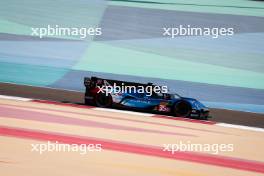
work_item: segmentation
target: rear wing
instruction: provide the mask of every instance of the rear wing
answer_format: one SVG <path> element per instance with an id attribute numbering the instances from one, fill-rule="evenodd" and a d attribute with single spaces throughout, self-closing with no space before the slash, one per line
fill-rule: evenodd
<path id="1" fill-rule="evenodd" d="M 128 86 L 144 86 L 142 87 L 151 86 L 156 86 L 152 84 L 154 83 L 148 83 L 146 84 L 131 82 L 116 80 L 108 79 L 96 77 L 85 77 L 84 80 L 84 84 L 86 88 L 95 88 L 96 86 L 100 86 L 108 84 L 113 85 L 114 85 L 114 83 L 119 86 L 125 85 Z"/>

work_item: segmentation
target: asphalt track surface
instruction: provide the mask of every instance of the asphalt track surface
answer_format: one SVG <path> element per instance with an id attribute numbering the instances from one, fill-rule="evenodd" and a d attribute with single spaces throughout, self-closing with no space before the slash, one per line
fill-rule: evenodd
<path id="1" fill-rule="evenodd" d="M 36 99 L 57 101 L 67 103 L 84 104 L 84 93 L 75 91 L 64 90 L 58 89 L 48 88 L 29 86 L 12 84 L 8 83 L 0 83 L 0 95 L 6 95 L 23 97 Z M 211 108 L 210 110 L 212 117 L 210 120 L 217 122 L 221 122 L 233 124 L 264 128 L 264 115 L 255 113 L 228 110 Z"/>
<path id="2" fill-rule="evenodd" d="M 255 176 L 264 174 L 264 159 L 262 150 L 264 133 L 260 131 L 255 131 L 231 128 L 216 125 L 208 122 L 182 120 L 178 118 L 168 119 L 161 116 L 119 111 L 109 111 L 105 109 L 83 106 L 78 106 L 41 101 L 13 100 L 0 98 L 0 142 L 1 146 L 0 155 L 1 175 L 61 175 L 116 175 L 132 175 L 147 175 L 188 176 L 211 175 Z M 225 144 L 232 144 L 234 151 L 220 151 L 215 148 L 195 150 L 186 152 L 178 151 L 173 152 L 165 150 L 164 144 L 179 144 L 181 140 L 184 144 L 216 145 Z M 101 144 L 101 151 L 86 151 L 80 146 Z M 64 150 L 63 147 L 47 146 L 48 142 L 54 144 L 71 144 L 75 146 Z"/>

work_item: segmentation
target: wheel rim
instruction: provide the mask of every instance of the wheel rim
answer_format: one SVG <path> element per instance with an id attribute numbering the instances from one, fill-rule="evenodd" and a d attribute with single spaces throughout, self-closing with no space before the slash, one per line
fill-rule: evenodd
<path id="1" fill-rule="evenodd" d="M 188 103 L 183 101 L 180 102 L 175 105 L 175 111 L 174 111 L 176 116 L 182 117 L 186 117 L 189 116 L 191 109 Z"/>

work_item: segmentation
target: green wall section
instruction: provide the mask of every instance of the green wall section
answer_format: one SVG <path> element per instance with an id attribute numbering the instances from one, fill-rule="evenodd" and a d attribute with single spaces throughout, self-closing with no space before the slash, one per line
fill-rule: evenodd
<path id="1" fill-rule="evenodd" d="M 18 34 L 23 35 L 30 35 L 31 33 L 31 28 L 28 26 L 20 24 L 6 20 L 0 19 L 0 33 Z"/>
<path id="2" fill-rule="evenodd" d="M 93 28 L 97 27 L 101 19 L 107 4 L 106 1 L 101 0 L 92 0 L 88 1 L 78 0 L 74 1 L 70 0 L 59 1 L 49 0 L 41 0 L 37 1 L 33 0 L 28 0 L 24 1 L 18 0 L 11 0 L 7 1 L 0 1 L 0 32 L 2 33 L 15 34 L 26 35 L 30 36 L 32 32 L 31 28 L 44 28 L 48 26 L 54 27 L 58 24 L 58 27 L 77 28 L 81 28 L 85 27 L 88 28 L 93 27 Z M 47 36 L 51 38 L 76 39 L 80 39 L 80 36 Z M 92 40 L 92 37 L 87 36 L 84 40 Z"/>
<path id="3" fill-rule="evenodd" d="M 2 19 L 0 19 L 0 33 L 5 33 L 10 34 L 21 35 L 37 37 L 37 38 L 40 37 L 35 35 L 31 35 L 32 33 L 32 27 L 25 25 L 10 21 Z M 80 40 L 80 37 L 78 36 L 66 36 L 68 35 L 62 36 L 54 36 L 48 35 L 50 36 L 43 36 L 43 38 L 47 38 L 45 37 L 52 38 L 67 39 Z M 56 26 L 50 26 L 54 28 Z M 46 26 L 40 26 L 43 27 L 48 27 Z M 90 36 L 89 38 L 91 38 Z"/>
<path id="4" fill-rule="evenodd" d="M 168 79 L 190 81 L 195 82 L 238 87 L 242 87 L 260 89 L 264 89 L 264 74 L 255 72 L 212 65 L 208 64 L 196 63 L 154 54 L 141 52 L 132 50 L 110 46 L 110 45 L 98 42 L 93 42 L 83 57 L 74 67 L 74 69 L 79 70 L 101 72 L 103 71 L 107 73 L 124 74 L 138 76 L 150 77 Z"/>
<path id="5" fill-rule="evenodd" d="M 39 66 L 33 65 L 18 64 L 10 63 L 0 62 L 0 82 L 11 82 L 21 84 L 39 86 L 48 86 L 52 84 L 59 79 L 64 76 L 64 74 L 68 72 L 69 71 L 68 69 L 64 69 L 52 67 Z"/>
<path id="6" fill-rule="evenodd" d="M 243 15 L 250 16 L 257 16 L 264 17 L 264 3 L 262 2 L 255 1 L 239 0 L 223 0 L 219 1 L 205 0 L 188 0 L 190 1 L 182 0 L 113 0 L 108 4 L 110 5 L 125 6 L 131 7 L 148 8 L 153 9 L 176 10 L 190 12 L 214 13 L 223 14 Z"/>
<path id="7" fill-rule="evenodd" d="M 124 48 L 146 53 L 150 53 L 164 56 L 181 60 L 188 61 L 196 63 L 201 63 L 220 66 L 224 67 L 250 71 L 264 73 L 264 53 L 263 46 L 264 33 L 241 33 L 235 35 L 231 37 L 225 37 L 221 36 L 217 39 L 213 39 L 209 37 L 195 36 L 182 37 L 178 37 L 173 39 L 167 38 L 136 39 L 130 40 L 120 40 L 104 41 L 104 43 L 117 47 Z"/>

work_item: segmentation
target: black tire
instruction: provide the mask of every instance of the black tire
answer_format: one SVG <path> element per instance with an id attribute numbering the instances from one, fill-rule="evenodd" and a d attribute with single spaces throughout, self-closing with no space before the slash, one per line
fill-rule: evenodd
<path id="1" fill-rule="evenodd" d="M 176 103 L 175 104 L 173 108 L 173 115 L 177 117 L 183 117 L 185 118 L 190 116 L 192 108 L 190 104 L 188 102 L 184 101 L 180 101 Z"/>
<path id="2" fill-rule="evenodd" d="M 85 102 L 84 100 L 85 105 L 87 105 L 91 104 L 91 101 L 90 100 L 85 98 Z"/>
<path id="3" fill-rule="evenodd" d="M 198 119 L 201 120 L 208 120 L 208 116 L 201 116 L 201 112 L 200 115 Z"/>
<path id="4" fill-rule="evenodd" d="M 208 117 L 199 117 L 199 120 L 208 120 Z"/>
<path id="5" fill-rule="evenodd" d="M 84 104 L 87 105 L 89 104 L 88 98 L 87 100 L 85 97 L 84 102 Z"/>
<path id="6" fill-rule="evenodd" d="M 95 105 L 99 107 L 104 107 L 102 108 L 111 107 L 112 105 L 112 99 L 111 95 L 106 96 L 108 95 L 102 93 L 98 93 L 95 97 Z"/>

